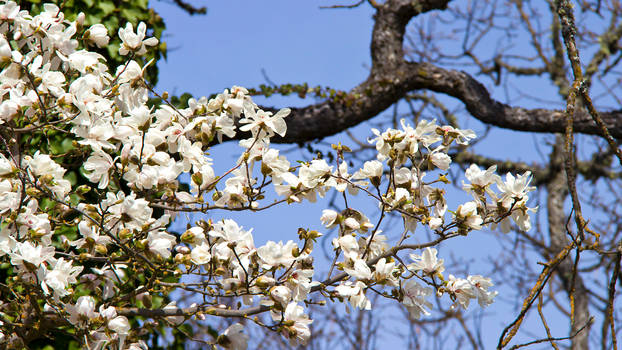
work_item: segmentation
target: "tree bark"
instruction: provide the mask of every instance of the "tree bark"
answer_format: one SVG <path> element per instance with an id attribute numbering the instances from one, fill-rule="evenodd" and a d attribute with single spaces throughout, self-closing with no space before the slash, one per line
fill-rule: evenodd
<path id="1" fill-rule="evenodd" d="M 548 194 L 547 199 L 547 217 L 549 229 L 550 247 L 550 253 L 552 257 L 570 243 L 567 237 L 567 219 L 564 209 L 564 202 L 569 193 L 563 165 L 564 159 L 563 147 L 564 143 L 564 138 L 558 134 L 550 158 L 550 166 L 554 174 L 546 186 Z M 575 335 L 571 340 L 571 350 L 584 350 L 589 349 L 589 327 L 582 328 L 589 322 L 589 295 L 580 274 L 574 271 L 574 262 L 571 258 L 572 254 L 557 266 L 557 275 L 561 280 L 564 288 L 569 297 L 573 287 L 571 283 L 574 279 L 574 296 L 575 304 L 572 316 L 570 335 Z"/>

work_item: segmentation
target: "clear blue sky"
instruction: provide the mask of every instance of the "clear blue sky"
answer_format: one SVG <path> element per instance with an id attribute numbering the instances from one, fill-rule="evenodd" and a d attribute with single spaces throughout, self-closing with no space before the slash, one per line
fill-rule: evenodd
<path id="1" fill-rule="evenodd" d="M 373 11 L 367 4 L 352 10 L 319 10 L 319 5 L 333 5 L 334 1 L 235 1 L 207 1 L 208 15 L 190 17 L 173 5 L 155 1 L 152 6 L 164 17 L 167 27 L 165 38 L 169 48 L 168 60 L 159 63 L 160 73 L 158 89 L 178 94 L 188 91 L 197 97 L 218 92 L 233 85 L 254 87 L 266 82 L 262 69 L 274 83 L 307 83 L 347 90 L 365 79 L 370 61 L 369 48 Z M 269 240 L 296 240 L 296 229 L 301 226 L 321 229 L 319 217 L 326 204 L 290 206 L 257 214 L 216 213 L 214 218 L 233 218 L 246 228 L 253 228 L 257 245 Z M 496 134 L 477 148 L 486 149 L 489 155 L 507 157 L 508 150 L 519 150 L 514 159 L 527 160 L 540 160 L 534 145 L 543 139 L 526 134 L 495 130 Z M 440 253 L 451 253 L 472 262 L 473 274 L 487 274 L 486 256 L 499 247 L 490 234 L 474 233 L 466 239 L 459 239 Z M 485 344 L 493 347 L 502 329 L 510 320 L 504 317 L 511 310 L 495 309 L 500 303 L 495 303 L 486 311 L 497 315 L 484 323 Z M 238 144 L 230 143 L 213 148 L 216 169 L 226 170 L 218 164 L 233 163 L 237 157 Z M 310 102 L 277 97 L 257 102 L 280 107 L 305 104 Z M 379 349 L 395 348 L 396 342 L 383 337 Z M 482 125 L 471 120 L 467 125 L 477 131 L 482 131 Z M 365 138 L 367 126 L 354 129 Z M 294 152 L 287 154 L 291 161 L 303 153 Z M 564 334 L 566 325 L 562 324 L 558 330 Z M 365 208 L 370 208 L 369 204 L 360 204 Z M 290 149 L 295 146 L 287 146 L 280 149 Z M 477 305 L 472 305 L 471 310 L 477 309 Z M 499 99 L 505 99 L 500 92 Z"/>

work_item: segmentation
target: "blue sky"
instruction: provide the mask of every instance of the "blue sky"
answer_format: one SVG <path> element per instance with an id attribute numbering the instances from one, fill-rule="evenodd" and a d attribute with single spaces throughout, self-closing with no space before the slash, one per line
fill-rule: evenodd
<path id="1" fill-rule="evenodd" d="M 236 1 L 209 1 L 207 15 L 190 17 L 173 5 L 162 2 L 153 2 L 153 6 L 166 22 L 165 40 L 169 48 L 168 60 L 159 63 L 160 73 L 158 89 L 177 94 L 189 92 L 198 97 L 218 92 L 233 85 L 254 87 L 267 82 L 262 71 L 275 83 L 306 83 L 347 90 L 365 79 L 370 62 L 369 45 L 373 23 L 371 7 L 366 5 L 351 10 L 319 9 L 319 5 L 333 5 L 332 1 Z M 326 202 L 313 205 L 289 206 L 256 214 L 217 213 L 213 218 L 233 218 L 246 228 L 253 228 L 256 244 L 262 244 L 267 240 L 281 240 L 296 239 L 295 233 L 298 227 L 321 229 L 319 218 Z M 541 160 L 535 149 L 549 137 L 495 129 L 493 135 L 477 147 L 490 156 L 527 161 Z M 472 274 L 487 274 L 486 255 L 499 247 L 497 241 L 487 233 L 474 233 L 467 238 L 462 238 L 446 245 L 446 252 L 471 262 Z M 485 311 L 498 315 L 485 322 L 485 334 L 492 336 L 484 342 L 489 345 L 495 344 L 502 328 L 510 321 L 504 318 L 511 310 L 494 309 L 498 302 Z M 211 154 L 217 169 L 226 170 L 221 164 L 233 165 L 239 153 L 235 142 L 215 147 Z M 311 101 L 277 97 L 268 100 L 256 99 L 260 103 L 281 107 L 306 104 Z M 287 154 L 290 161 L 308 155 L 297 150 Z M 481 124 L 471 119 L 465 125 L 481 132 L 483 128 Z M 368 126 L 360 126 L 353 130 L 363 138 L 367 136 Z M 395 342 L 385 339 L 380 342 L 381 349 L 395 347 Z M 362 209 L 372 209 L 373 205 L 367 202 L 360 202 Z M 566 324 L 560 324 L 558 330 L 564 335 Z M 452 196 L 450 200 L 468 200 L 464 197 Z M 285 151 L 296 146 L 279 146 Z M 497 92 L 497 98 L 504 100 L 503 93 Z M 542 150 L 546 155 L 549 151 L 545 146 Z M 533 84 L 527 80 L 518 84 Z M 507 156 L 509 149 L 515 154 Z M 471 310 L 477 309 L 477 305 L 472 305 Z"/>

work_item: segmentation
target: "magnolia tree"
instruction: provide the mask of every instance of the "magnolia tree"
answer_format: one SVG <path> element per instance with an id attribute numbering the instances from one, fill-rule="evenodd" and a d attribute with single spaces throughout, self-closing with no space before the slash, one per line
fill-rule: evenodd
<path id="1" fill-rule="evenodd" d="M 370 293 L 401 303 L 415 320 L 433 315 L 433 298 L 449 299 L 453 307 L 466 309 L 473 300 L 484 308 L 495 301 L 494 281 L 482 275 L 455 276 L 446 270 L 434 247 L 443 241 L 491 226 L 506 232 L 514 225 L 525 231 L 530 229 L 530 214 L 536 210 L 527 206 L 530 174 L 497 176 L 495 166 L 484 169 L 472 164 L 466 171 L 463 188 L 473 199 L 464 203 L 447 203 L 444 188 L 451 159 L 447 152 L 454 145 L 466 145 L 476 134 L 424 120 L 413 126 L 402 120 L 400 129 L 373 130 L 377 159 L 365 162 L 361 169 L 348 169 L 348 146 L 332 145 L 338 156 L 334 165 L 323 159 L 294 163 L 270 146 L 272 136 L 285 136 L 288 108 L 272 114 L 257 107 L 243 87 L 234 87 L 210 99 L 191 99 L 183 110 L 170 103 L 166 93 L 159 94 L 142 79 L 145 69 L 136 60 L 158 42 L 146 36 L 146 25 L 129 23 L 117 33 L 122 43 L 118 53 L 127 56 L 127 62 L 110 73 L 101 55 L 88 50 L 109 44 L 107 30 L 101 23 L 85 28 L 82 16 L 69 22 L 56 5 L 48 5 L 37 15 L 22 10 L 14 1 L 0 5 L 0 86 L 2 99 L 0 106 L 0 255 L 3 277 L 0 287 L 0 345 L 20 349 L 38 340 L 64 334 L 88 349 L 115 348 L 144 349 L 153 332 L 162 332 L 162 326 L 178 329 L 189 320 L 228 319 L 228 327 L 211 331 L 212 338 L 199 341 L 228 349 L 245 349 L 249 340 L 239 319 L 246 319 L 287 338 L 292 345 L 305 343 L 311 338 L 308 305 L 348 304 L 354 308 L 371 310 Z M 346 209 L 340 212 L 327 208 L 317 222 L 318 230 L 301 228 L 288 240 L 255 246 L 252 232 L 226 217 L 227 211 L 256 211 L 317 200 L 333 190 L 343 195 Z M 215 172 L 213 164 L 224 160 L 207 157 L 210 146 L 241 133 L 240 156 L 222 175 Z M 324 228 L 337 228 L 332 263 L 327 275 L 317 272 L 312 254 L 315 242 Z M 21 138 L 58 131 L 73 141 L 61 155 L 42 146 L 24 148 Z M 190 223 L 183 235 L 169 231 L 172 220 L 180 212 L 208 213 L 217 218 Z M 68 152 L 83 158 L 81 180 L 66 175 L 67 165 L 59 161 Z M 364 212 L 348 205 L 348 197 L 358 195 L 377 201 L 377 212 Z M 402 217 L 403 227 L 385 234 L 378 228 L 389 213 Z M 192 305 L 177 305 L 171 293 L 184 290 L 199 296 Z M 417 233 L 423 226 L 432 231 L 435 239 L 423 243 Z M 265 199 L 270 190 L 278 200 Z"/>

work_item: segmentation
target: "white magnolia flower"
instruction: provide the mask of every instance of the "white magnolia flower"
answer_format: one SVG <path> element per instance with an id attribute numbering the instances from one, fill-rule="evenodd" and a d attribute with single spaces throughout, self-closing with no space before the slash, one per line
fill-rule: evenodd
<path id="1" fill-rule="evenodd" d="M 303 164 L 300 169 L 299 174 L 300 181 L 305 187 L 310 188 L 314 188 L 330 178 L 332 171 L 332 167 L 329 166 L 324 159 L 315 159 L 317 160 L 312 160 L 310 164 Z"/>
<path id="2" fill-rule="evenodd" d="M 432 217 L 428 222 L 430 229 L 435 230 L 443 225 L 443 219 L 438 217 Z"/>
<path id="3" fill-rule="evenodd" d="M 28 241 L 23 242 L 17 242 L 15 248 L 11 254 L 11 264 L 15 266 L 24 264 L 25 263 L 29 263 L 37 267 L 45 261 L 51 262 L 54 261 L 54 256 L 55 250 L 53 246 L 48 246 L 34 245 Z"/>
<path id="4" fill-rule="evenodd" d="M 252 243 L 252 229 L 248 230 L 243 230 L 243 227 L 240 227 L 234 220 L 230 219 L 224 219 L 224 220 L 217 222 L 213 224 L 213 229 L 208 233 L 210 237 L 219 238 L 229 243 L 238 243 L 248 241 L 250 240 Z"/>
<path id="5" fill-rule="evenodd" d="M 295 323 L 291 326 L 286 327 L 290 332 L 284 332 L 285 336 L 290 339 L 290 345 L 294 346 L 298 344 L 306 345 L 310 337 L 310 331 L 309 326 L 312 322 L 304 312 L 304 309 L 295 302 L 291 302 L 286 308 L 283 316 L 285 321 L 292 321 Z"/>
<path id="6" fill-rule="evenodd" d="M 94 154 L 90 156 L 84 164 L 84 169 L 90 172 L 85 174 L 91 182 L 98 182 L 98 189 L 103 189 L 107 187 L 109 183 L 109 174 L 110 169 L 114 166 L 114 161 L 108 153 L 102 152 L 94 152 Z"/>
<path id="7" fill-rule="evenodd" d="M 268 269 L 281 266 L 288 267 L 297 259 L 293 256 L 293 252 L 298 250 L 297 244 L 290 240 L 285 244 L 281 241 L 277 243 L 273 241 L 269 241 L 263 246 L 257 248 L 257 254 L 264 263 L 262 267 Z"/>
<path id="8" fill-rule="evenodd" d="M 91 296 L 80 296 L 75 305 L 65 305 L 66 309 L 69 314 L 69 320 L 72 324 L 76 325 L 80 325 L 88 323 L 92 319 L 96 318 L 99 314 L 95 310 L 95 299 Z"/>
<path id="9" fill-rule="evenodd" d="M 477 214 L 477 202 L 471 201 L 458 206 L 456 213 L 456 217 L 464 222 L 467 227 L 473 229 L 478 230 L 482 228 L 483 220 L 480 215 Z"/>
<path id="10" fill-rule="evenodd" d="M 348 298 L 352 306 L 360 309 L 369 310 L 371 309 L 371 303 L 365 295 L 366 284 L 358 280 L 354 285 L 351 281 L 347 281 L 349 282 L 341 283 L 339 286 L 335 287 L 336 292 L 341 296 Z"/>
<path id="11" fill-rule="evenodd" d="M 439 127 L 440 131 L 445 135 L 451 138 L 451 139 L 455 139 L 458 144 L 463 145 L 467 145 L 470 140 L 476 137 L 476 135 L 474 131 L 470 129 L 461 130 L 448 125 L 444 125 L 446 126 Z"/>
<path id="12" fill-rule="evenodd" d="M 394 262 L 387 263 L 386 258 L 382 258 L 376 263 L 373 275 L 375 281 L 381 284 L 386 284 L 394 286 L 397 286 L 398 284 L 397 280 L 393 273 L 396 263 Z"/>
<path id="13" fill-rule="evenodd" d="M 108 31 L 104 25 L 100 24 L 94 24 L 86 31 L 84 37 L 96 45 L 100 48 L 105 47 L 109 42 Z"/>
<path id="14" fill-rule="evenodd" d="M 292 292 L 288 287 L 284 286 L 275 286 L 270 289 L 270 296 L 273 300 L 277 302 L 284 308 L 287 306 L 292 299 Z"/>
<path id="15" fill-rule="evenodd" d="M 99 313 L 104 319 L 111 320 L 117 317 L 116 307 L 112 306 L 106 307 L 102 304 L 99 308 Z"/>
<path id="16" fill-rule="evenodd" d="M 53 269 L 50 271 L 43 269 L 41 270 L 45 271 L 43 281 L 41 282 L 41 286 L 45 293 L 49 293 L 48 287 L 54 290 L 55 295 L 60 297 L 70 294 L 66 289 L 69 285 L 77 283 L 76 277 L 82 272 L 84 266 L 73 266 L 71 261 L 65 261 L 62 257 L 53 264 Z"/>
<path id="17" fill-rule="evenodd" d="M 335 226 L 337 224 L 337 220 L 339 216 L 339 213 L 331 209 L 325 209 L 322 211 L 322 215 L 320 219 L 322 223 L 326 228 L 330 228 Z"/>
<path id="18" fill-rule="evenodd" d="M 448 170 L 451 162 L 451 158 L 445 153 L 443 153 L 444 147 L 440 147 L 433 151 L 430 155 L 430 162 L 435 166 L 443 170 Z"/>
<path id="19" fill-rule="evenodd" d="M 144 22 L 140 22 L 135 33 L 134 34 L 134 29 L 132 24 L 128 22 L 125 28 L 120 28 L 118 34 L 120 39 L 122 40 L 122 44 L 119 49 L 119 55 L 126 55 L 130 52 L 133 52 L 138 55 L 144 55 L 147 51 L 146 46 L 154 46 L 158 44 L 158 40 L 152 37 L 145 39 L 146 31 L 147 28 Z"/>
<path id="20" fill-rule="evenodd" d="M 128 335 L 131 328 L 128 319 L 124 316 L 118 316 L 108 321 L 108 328 L 114 332 L 115 332 L 121 335 Z"/>
<path id="21" fill-rule="evenodd" d="M 208 244 L 204 243 L 200 245 L 193 248 L 190 255 L 191 256 L 191 260 L 194 264 L 201 265 L 207 264 L 209 263 L 211 259 L 210 248 Z"/>
<path id="22" fill-rule="evenodd" d="M 109 244 L 112 240 L 111 238 L 101 233 L 101 228 L 89 221 L 83 220 L 78 224 L 78 228 L 82 238 L 75 240 L 70 244 L 79 248 L 87 248 L 91 247 L 96 244 L 99 244 L 105 246 Z"/>
<path id="23" fill-rule="evenodd" d="M 290 162 L 284 156 L 280 156 L 278 150 L 274 149 L 269 149 L 263 153 L 262 158 L 262 166 L 261 171 L 267 175 L 271 175 L 273 179 L 280 182 L 280 175 L 288 171 L 290 166 Z"/>
<path id="24" fill-rule="evenodd" d="M 224 332 L 225 339 L 219 342 L 219 345 L 223 346 L 225 349 L 234 350 L 243 350 L 247 349 L 248 345 L 249 336 L 243 333 L 243 326 L 239 323 L 235 323 L 228 327 Z"/>
<path id="25" fill-rule="evenodd" d="M 421 255 L 411 254 L 410 258 L 415 262 L 407 266 L 409 269 L 417 271 L 423 271 L 423 273 L 432 276 L 437 274 L 441 274 L 444 270 L 443 259 L 437 259 L 437 251 L 435 248 L 431 248 L 427 247 Z"/>
<path id="26" fill-rule="evenodd" d="M 148 247 L 152 252 L 161 256 L 165 259 L 168 259 L 171 255 L 171 251 L 172 247 L 176 244 L 176 237 L 165 232 L 149 232 L 147 237 L 148 243 Z"/>
<path id="27" fill-rule="evenodd" d="M 13 162 L 8 160 L 4 155 L 0 154 L 0 176 L 4 177 L 10 174 L 14 171 L 15 171 L 15 167 L 13 166 Z"/>
<path id="28" fill-rule="evenodd" d="M 473 288 L 476 293 L 479 305 L 483 308 L 493 303 L 495 297 L 499 293 L 496 291 L 492 292 L 487 290 L 493 285 L 490 278 L 486 278 L 480 275 L 475 275 L 467 277 L 468 281 L 472 284 Z"/>
<path id="29" fill-rule="evenodd" d="M 38 178 L 38 181 L 55 193 L 58 197 L 63 198 L 71 189 L 71 185 L 69 181 L 64 179 L 65 169 L 50 158 L 50 156 L 46 154 L 41 154 L 38 150 L 32 157 L 28 156 L 25 159 L 29 169 L 34 176 Z M 47 179 L 46 177 L 51 177 L 51 179 Z"/>
<path id="30" fill-rule="evenodd" d="M 335 249 L 341 249 L 343 252 L 346 258 L 354 260 L 358 259 L 361 254 L 359 244 L 354 236 L 350 234 L 346 234 L 338 238 L 333 239 L 332 243 Z"/>
<path id="31" fill-rule="evenodd" d="M 381 234 L 382 230 L 377 230 L 373 236 L 365 238 L 363 237 L 360 238 L 358 243 L 360 247 L 370 247 L 367 254 L 367 258 L 370 259 L 377 257 L 389 249 L 389 245 L 386 243 L 387 237 Z"/>
<path id="32" fill-rule="evenodd" d="M 432 294 L 432 289 L 430 288 L 420 286 L 418 283 L 412 280 L 408 280 L 402 287 L 403 293 L 403 298 L 402 302 L 406 307 L 410 314 L 411 318 L 416 319 L 420 319 L 422 315 L 428 316 L 430 313 L 427 309 L 431 308 L 432 304 L 424 298 Z"/>
<path id="33" fill-rule="evenodd" d="M 104 72 L 107 68 L 102 62 L 106 61 L 103 56 L 95 52 L 91 52 L 84 50 L 79 50 L 68 55 L 65 59 L 72 68 L 83 74 L 87 74 L 89 72 Z M 80 96 L 85 96 L 84 93 L 90 93 L 90 98 L 95 98 L 96 96 L 92 94 L 93 90 L 82 90 L 82 93 L 78 93 L 78 86 L 84 86 L 85 81 L 89 81 L 97 85 L 101 86 L 101 81 L 94 75 L 89 74 L 82 79 L 74 81 L 70 88 L 70 92 L 77 98 Z M 101 89 L 95 89 L 95 91 L 100 91 Z"/>
<path id="34" fill-rule="evenodd" d="M 288 277 L 286 286 L 292 291 L 292 300 L 297 301 L 301 301 L 305 300 L 312 287 L 316 286 L 320 284 L 318 281 L 312 281 L 314 271 L 311 269 L 306 269 L 302 270 L 296 270 L 291 273 Z"/>
<path id="35" fill-rule="evenodd" d="M 535 187 L 529 185 L 532 179 L 530 170 L 516 177 L 509 173 L 507 173 L 505 182 L 498 182 L 497 185 L 502 194 L 500 200 L 505 208 L 509 209 L 513 203 L 519 203 L 527 201 L 528 198 L 527 193 L 535 190 Z"/>
<path id="36" fill-rule="evenodd" d="M 468 192 L 471 192 L 477 194 L 483 194 L 485 190 L 486 192 L 490 193 L 489 186 L 494 183 L 499 183 L 500 177 L 496 173 L 497 166 L 495 165 L 491 166 L 483 172 L 477 165 L 473 164 L 465 171 L 465 176 L 470 182 L 470 184 L 465 184 L 463 181 L 463 189 Z"/>
<path id="37" fill-rule="evenodd" d="M 124 197 L 123 201 L 117 209 L 121 212 L 118 213 L 126 217 L 131 221 L 127 222 L 133 225 L 133 226 L 140 227 L 149 221 L 151 218 L 153 210 L 149 206 L 149 202 L 143 198 L 137 198 L 137 194 L 133 193 L 130 196 Z"/>
<path id="38" fill-rule="evenodd" d="M 362 259 L 355 259 L 353 268 L 344 267 L 344 271 L 349 275 L 359 280 L 368 280 L 372 279 L 372 272 L 366 262 Z"/>
<path id="39" fill-rule="evenodd" d="M 477 296 L 476 292 L 473 286 L 469 280 L 454 277 L 453 275 L 449 275 L 447 282 L 446 288 L 449 293 L 454 301 L 465 309 L 469 306 L 470 300 L 476 298 Z"/>
<path id="40" fill-rule="evenodd" d="M 376 160 L 371 161 L 366 161 L 363 166 L 363 168 L 359 170 L 353 175 L 352 179 L 369 179 L 374 186 L 379 186 L 382 178 L 384 165 L 383 167 L 383 163 Z"/>
<path id="41" fill-rule="evenodd" d="M 259 110 L 255 111 L 255 108 L 245 108 L 244 111 L 245 118 L 240 119 L 240 124 L 246 124 L 240 127 L 240 131 L 251 131 L 254 136 L 258 135 L 262 130 L 268 137 L 272 137 L 275 133 L 282 137 L 285 135 L 287 126 L 283 118 L 287 116 L 291 111 L 289 108 L 281 109 L 274 115 L 270 112 Z"/>

